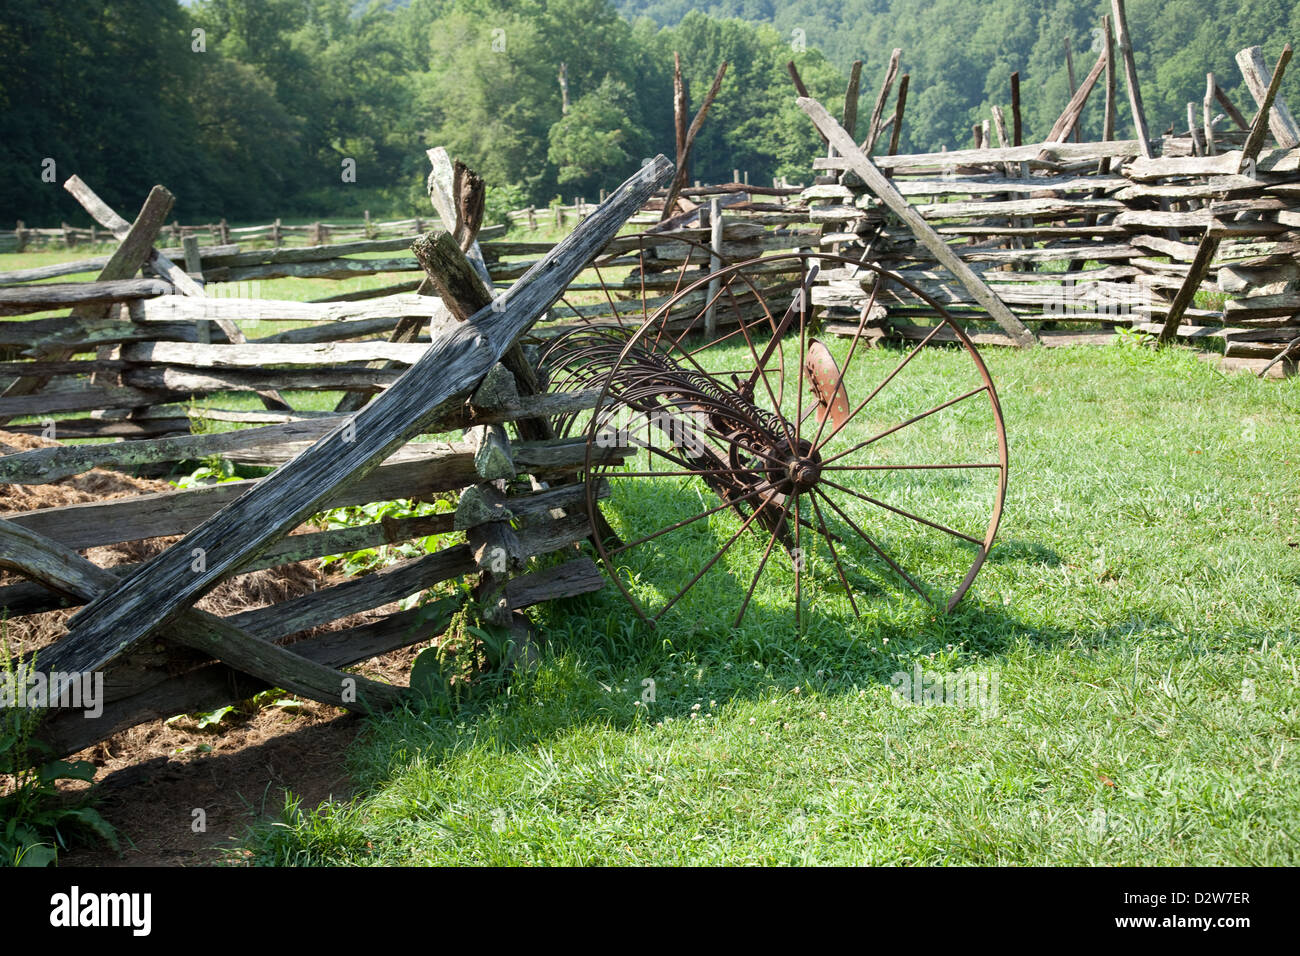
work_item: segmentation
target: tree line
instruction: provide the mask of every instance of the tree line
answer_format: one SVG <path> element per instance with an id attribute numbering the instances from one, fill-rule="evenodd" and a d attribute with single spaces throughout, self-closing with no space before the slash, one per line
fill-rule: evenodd
<path id="1" fill-rule="evenodd" d="M 722 182 L 740 168 L 760 183 L 781 175 L 804 181 L 821 142 L 795 103 L 784 63 L 793 58 L 811 92 L 838 110 L 852 59 L 863 59 L 864 118 L 893 46 L 903 47 L 903 69 L 912 75 L 902 142 L 906 150 L 964 145 L 992 104 L 1009 105 L 1009 74 L 1020 70 L 1027 135 L 1044 134 L 1069 98 L 1062 40 L 1070 36 L 1079 78 L 1096 58 L 1094 32 L 1108 0 L 713 0 L 418 0 L 361 4 L 346 0 L 116 0 L 110 5 L 82 0 L 8 0 L 0 14 L 0 218 L 38 224 L 86 219 L 59 184 L 76 172 L 126 216 L 158 181 L 177 193 L 177 219 L 267 220 L 279 216 L 417 215 L 426 212 L 424 148 L 441 144 L 483 174 L 490 185 L 489 213 L 581 195 L 593 199 L 648 156 L 673 153 L 672 55 L 679 52 L 694 111 L 724 59 L 731 65 L 696 145 L 691 178 Z M 1129 0 L 1129 15 L 1149 119 L 1157 132 L 1184 115 L 1186 100 L 1200 101 L 1207 69 L 1231 92 L 1241 89 L 1232 55 L 1239 47 L 1261 42 L 1272 59 L 1300 22 L 1300 9 L 1280 0 Z M 1084 135 L 1100 135 L 1100 108 L 1085 114 Z M 1120 130 L 1132 128 L 1121 96 Z M 1252 104 L 1242 91 L 1233 94 L 1245 113 Z M 1300 88 L 1292 76 L 1283 93 Z"/>

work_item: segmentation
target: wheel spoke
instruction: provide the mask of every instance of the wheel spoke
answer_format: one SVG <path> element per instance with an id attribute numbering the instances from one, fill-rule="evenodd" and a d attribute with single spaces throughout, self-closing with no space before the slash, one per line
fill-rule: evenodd
<path id="1" fill-rule="evenodd" d="M 877 281 L 873 283 L 872 292 L 866 307 L 862 311 L 858 328 L 855 334 L 843 366 L 840 370 L 834 387 L 830 390 L 829 395 L 833 398 L 842 386 L 847 375 L 864 327 L 870 316 L 871 310 L 875 304 L 881 283 L 880 277 L 877 275 Z M 814 448 L 818 447 L 826 423 L 831 417 L 828 410 L 826 417 L 821 420 L 816 434 L 811 443 Z"/>
<path id="2" fill-rule="evenodd" d="M 699 310 L 677 337 L 670 340 L 673 348 L 677 348 L 683 352 L 692 355 L 682 346 L 682 342 L 697 326 L 700 320 L 705 314 L 710 306 L 714 305 L 724 292 L 722 288 L 712 297 L 707 299 L 703 308 Z"/>
<path id="3" fill-rule="evenodd" d="M 826 478 L 825 484 L 858 498 L 877 507 L 881 508 L 979 546 L 983 546 L 983 541 L 967 534 L 960 532 L 941 524 L 921 517 L 903 509 L 890 505 L 870 496 L 830 480 Z"/>
<path id="4" fill-rule="evenodd" d="M 954 463 L 932 464 L 883 464 L 861 465 L 823 465 L 822 471 L 882 471 L 905 470 L 936 470 L 1001 468 L 1003 464 L 996 462 L 990 463 Z"/>
<path id="5" fill-rule="evenodd" d="M 691 247 L 688 245 L 685 258 L 678 271 L 677 278 L 672 291 L 668 297 L 668 301 L 670 305 L 680 293 L 684 279 L 690 270 L 691 258 Z M 666 311 L 661 322 L 661 326 L 653 344 L 657 348 L 667 327 L 668 314 Z M 644 267 L 641 280 L 644 288 Z M 642 248 L 644 251 L 644 239 L 641 239 Z"/>
<path id="6" fill-rule="evenodd" d="M 822 514 L 816 495 L 810 494 L 809 498 L 812 504 L 815 516 L 820 528 L 820 532 L 827 542 L 840 580 L 844 588 L 852 609 L 856 617 L 861 617 L 853 592 L 838 556 L 834 543 L 836 536 L 830 530 Z"/>
<path id="7" fill-rule="evenodd" d="M 820 494 L 827 503 L 889 566 L 924 600 L 933 606 L 933 601 L 917 583 L 875 542 L 873 538 L 864 531 L 829 497 L 822 492 L 814 490 L 814 494 Z"/>
<path id="8" fill-rule="evenodd" d="M 962 395 L 943 403 L 898 424 L 848 449 L 823 460 L 822 465 L 824 466 L 858 450 L 949 407 L 987 390 L 988 385 L 982 385 Z"/>
<path id="9" fill-rule="evenodd" d="M 745 612 L 751 600 L 759 579 L 772 551 L 778 536 L 777 531 L 773 530 L 756 571 L 737 615 L 734 626 L 739 627 Z M 790 507 L 788 499 L 776 526 L 780 528 L 780 521 L 784 520 L 789 513 Z"/>
<path id="10" fill-rule="evenodd" d="M 762 512 L 764 507 L 760 506 L 746 519 L 740 528 L 666 605 L 655 615 L 655 621 L 664 615 L 703 575 L 707 573 L 733 543 L 741 537 L 748 528 Z"/>
<path id="11" fill-rule="evenodd" d="M 601 270 L 596 267 L 595 272 L 603 293 L 610 306 L 613 316 L 615 320 L 622 329 L 627 327 L 617 306 L 607 287 Z M 643 312 L 644 310 L 644 296 L 643 298 Z"/>
<path id="12" fill-rule="evenodd" d="M 796 633 L 802 637 L 802 604 L 801 581 L 801 569 L 805 559 L 801 543 L 801 536 L 802 524 L 799 519 L 799 497 L 797 493 L 794 497 L 794 508 L 796 521 L 795 528 L 795 560 L 794 564 L 795 580 L 795 601 Z"/>
<path id="13" fill-rule="evenodd" d="M 765 489 L 758 489 L 736 498 L 725 501 L 721 504 L 689 518 L 676 523 L 632 542 L 623 544 L 609 553 L 610 557 L 645 543 L 667 533 L 681 528 L 694 522 L 764 493 Z"/>
<path id="14" fill-rule="evenodd" d="M 898 374 L 929 342 L 945 325 L 941 323 L 934 328 L 895 368 L 844 420 L 840 425 L 835 427 L 832 431 L 818 447 L 822 447 L 829 443 L 840 431 L 850 421 L 878 394 L 895 378 Z"/>
<path id="15" fill-rule="evenodd" d="M 782 421 L 788 439 L 793 439 L 789 427 L 780 414 L 780 401 L 772 390 L 765 370 L 753 342 L 744 323 L 729 281 L 726 285 L 727 293 L 741 325 L 741 330 L 755 364 L 755 369 L 773 403 L 773 409 L 778 418 Z"/>
<path id="16" fill-rule="evenodd" d="M 753 470 L 746 470 L 727 468 L 717 469 L 700 469 L 677 471 L 666 471 L 662 472 L 653 470 L 637 472 L 619 472 L 615 475 L 620 478 L 643 477 L 649 478 L 674 477 L 699 477 L 707 475 L 736 474 L 746 474 Z"/>

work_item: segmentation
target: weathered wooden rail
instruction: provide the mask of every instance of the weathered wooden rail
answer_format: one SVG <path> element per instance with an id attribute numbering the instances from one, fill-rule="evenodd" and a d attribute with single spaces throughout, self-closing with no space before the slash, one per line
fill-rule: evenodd
<path id="1" fill-rule="evenodd" d="M 232 342 L 221 331 L 256 303 L 170 295 L 136 300 L 133 313 L 119 291 L 109 297 L 121 314 L 24 323 L 52 336 L 18 343 L 37 353 L 95 351 L 95 359 L 7 362 L 10 375 L 116 377 L 110 385 L 0 397 L 0 414 L 135 407 L 158 416 L 157 398 L 211 389 L 338 388 L 340 382 L 377 395 L 358 410 L 300 420 L 289 410 L 278 423 L 227 433 L 156 437 L 117 444 L 42 448 L 0 456 L 0 482 L 41 485 L 103 467 L 129 470 L 221 455 L 237 463 L 276 469 L 262 478 L 0 515 L 0 566 L 13 576 L 0 587 L 0 602 L 11 619 L 79 605 L 65 636 L 37 653 L 40 671 L 105 674 L 105 713 L 97 721 L 63 709 L 50 710 L 38 733 L 60 753 L 72 752 L 142 720 L 212 707 L 271 685 L 349 709 L 369 710 L 397 703 L 405 692 L 338 669 L 394 649 L 428 641 L 447 623 L 445 610 L 388 608 L 412 595 L 452 595 L 445 583 L 472 575 L 484 620 L 508 628 L 520 647 L 530 638 L 520 611 L 539 602 L 600 588 L 604 579 L 591 561 L 571 549 L 592 532 L 584 505 L 594 493 L 579 478 L 591 455 L 582 439 L 510 440 L 501 424 L 537 422 L 597 405 L 598 390 L 543 395 L 518 363 L 517 344 L 673 169 L 662 156 L 639 172 L 496 299 L 481 278 L 477 289 L 452 276 L 477 276 L 470 260 L 478 223 L 462 221 L 462 204 L 448 230 L 421 240 L 433 295 L 402 296 L 381 303 L 271 303 L 262 308 L 266 321 L 311 321 L 348 339 L 380 317 L 388 330 L 410 320 L 429 330 L 431 343 L 400 341 Z M 220 582 L 242 574 L 369 547 L 457 533 L 464 540 L 280 603 L 223 618 L 195 609 L 195 602 Z M 397 499 L 426 501 L 445 496 L 457 501 L 455 511 L 326 529 L 312 518 L 330 509 Z M 82 549 L 184 535 L 149 561 L 102 569 L 78 554 Z M 133 418 L 142 433 L 167 416 Z M 370 611 L 368 623 L 340 626 L 335 622 Z M 124 337 L 113 326 L 130 326 L 149 335 Z M 430 439 L 450 430 L 463 438 Z"/>
<path id="2" fill-rule="evenodd" d="M 56 423 L 62 438 L 150 438 L 190 431 L 195 417 L 256 423 L 311 417 L 293 409 L 281 392 L 345 391 L 340 410 L 353 410 L 394 382 L 422 353 L 422 345 L 455 321 L 442 306 L 408 237 L 291 248 L 243 249 L 236 245 L 201 246 L 190 236 L 179 254 L 185 269 L 151 245 L 163 229 L 168 203 L 141 222 L 140 252 L 108 270 L 111 256 L 0 273 L 0 375 L 17 376 L 0 394 L 0 416 L 13 430 L 49 434 L 50 420 L 30 417 L 81 412 Z M 798 190 L 734 185 L 684 189 L 691 198 L 721 198 L 711 223 L 709 207 L 680 199 L 681 213 L 643 233 L 610 237 L 535 331 L 543 338 L 576 323 L 637 321 L 690 279 L 721 261 L 737 261 L 813 243 L 817 234 L 805 206 L 776 204 Z M 492 295 L 505 292 L 552 250 L 552 243 L 481 239 L 480 231 L 468 249 Z M 260 281 L 281 278 L 334 279 L 410 273 L 409 281 L 308 302 L 265 299 L 258 294 Z M 430 158 L 444 183 L 430 190 L 436 215 L 447 225 L 452 167 L 443 150 L 430 150 Z M 252 391 L 261 397 L 271 418 L 208 406 L 230 394 Z M 96 217 L 122 231 L 124 222 L 74 177 L 68 186 Z M 96 281 L 47 282 L 90 270 L 101 273 Z M 73 306 L 72 316 L 25 318 Z M 642 210 L 664 202 L 659 190 L 645 200 Z M 147 276 L 132 277 L 142 263 Z"/>
<path id="3" fill-rule="evenodd" d="M 828 155 L 814 160 L 816 183 L 801 193 L 810 221 L 823 224 L 819 247 L 883 264 L 967 321 L 981 343 L 1053 344 L 1105 338 L 1095 330 L 1126 324 L 1169 341 L 1177 337 L 1220 344 L 1227 358 L 1262 368 L 1293 345 L 1300 332 L 1300 135 L 1277 90 L 1290 58 L 1290 46 L 1271 69 L 1257 46 L 1239 52 L 1237 60 L 1257 110 L 1250 119 L 1235 109 L 1210 75 L 1199 123 L 1190 103 L 1186 130 L 1151 139 L 1147 131 L 1121 1 L 1113 9 L 1120 40 L 1117 52 L 1109 16 L 1099 34 L 1108 41 L 1044 142 L 1009 142 L 1001 109 L 975 128 L 976 148 L 925 154 L 868 154 L 824 107 L 810 100 L 800 102 L 829 146 Z M 812 300 L 825 308 L 831 330 L 855 334 L 875 284 L 866 271 L 847 268 L 825 272 Z M 886 282 L 866 323 L 903 339 L 921 339 L 935 319 L 934 310 L 899 287 Z M 1094 87 L 1105 89 L 1106 138 L 1098 143 L 1070 141 Z M 1122 65 L 1137 120 L 1134 139 L 1112 139 L 1118 65 Z M 1236 129 L 1211 114 L 1215 106 L 1225 107 Z M 905 89 L 895 110 L 895 133 L 903 117 Z M 1075 326 L 1075 331 L 1055 334 L 1058 326 Z M 1294 360 L 1273 367 L 1295 370 Z M 1001 329 L 984 331 L 992 319 Z"/>

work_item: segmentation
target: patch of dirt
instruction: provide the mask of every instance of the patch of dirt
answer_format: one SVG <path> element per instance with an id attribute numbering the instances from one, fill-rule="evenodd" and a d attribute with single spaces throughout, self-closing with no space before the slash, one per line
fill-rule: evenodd
<path id="1" fill-rule="evenodd" d="M 71 758 L 94 762 L 100 799 L 95 805 L 118 832 L 123 845 L 120 854 L 108 847 L 78 848 L 61 854 L 61 865 L 203 865 L 233 860 L 222 848 L 261 815 L 276 816 L 283 806 L 286 789 L 300 796 L 304 810 L 350 795 L 351 785 L 343 766 L 343 755 L 363 723 L 343 710 L 306 700 L 292 705 L 256 707 L 245 701 L 214 728 L 202 729 L 190 718 L 149 722 L 120 732 Z M 0 485 L 0 515 L 175 489 L 169 483 L 98 469 L 44 485 Z M 221 617 L 277 603 L 334 583 L 314 560 L 244 574 L 218 585 L 196 605 Z M 13 653 L 35 652 L 62 637 L 74 609 L 58 609 L 5 621 L 6 638 Z M 100 567 L 109 567 L 146 560 L 181 538 L 170 536 L 91 548 L 81 553 Z M 362 675 L 405 685 L 411 663 L 423 644 L 375 658 L 357 668 Z M 36 436 L 0 431 L 0 453 L 6 454 L 59 444 Z M 391 605 L 351 616 L 293 637 L 360 625 L 398 609 Z M 0 572 L 0 587 L 24 580 L 18 575 Z M 64 787 L 71 795 L 84 790 L 88 784 L 73 783 Z M 202 810 L 205 828 L 195 831 L 196 810 Z"/>
<path id="2" fill-rule="evenodd" d="M 155 721 L 130 728 L 68 759 L 90 760 L 96 764 L 97 810 L 119 831 L 120 853 L 107 846 L 77 847 L 60 855 L 60 866 L 169 866 L 237 864 L 243 860 L 231 847 L 257 819 L 278 819 L 287 791 L 299 797 L 304 813 L 329 801 L 347 800 L 354 788 L 344 764 L 344 754 L 365 724 L 358 716 L 316 702 L 304 701 L 296 707 L 264 706 L 255 710 L 233 712 L 216 729 L 200 730 L 192 720 Z M 425 644 L 373 658 L 356 669 L 367 677 L 405 684 L 413 660 Z M 194 810 L 202 810 L 205 829 L 196 833 Z M 68 791 L 85 790 L 85 784 L 71 784 Z"/>

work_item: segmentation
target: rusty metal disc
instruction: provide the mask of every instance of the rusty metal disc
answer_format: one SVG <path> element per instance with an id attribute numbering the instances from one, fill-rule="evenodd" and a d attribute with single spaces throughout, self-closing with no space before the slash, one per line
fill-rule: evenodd
<path id="1" fill-rule="evenodd" d="M 851 407 L 840 371 L 827 347 L 817 339 L 811 339 L 808 343 L 804 364 L 807 371 L 809 388 L 817 402 L 816 419 L 819 424 L 823 423 L 829 414 L 834 427 L 841 427 L 847 422 Z"/>

